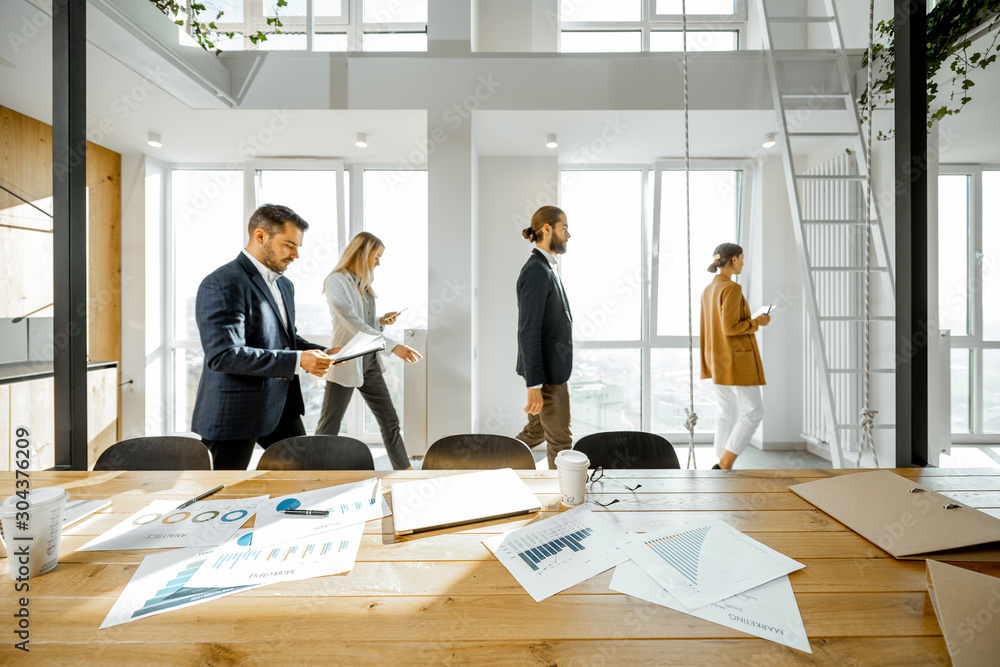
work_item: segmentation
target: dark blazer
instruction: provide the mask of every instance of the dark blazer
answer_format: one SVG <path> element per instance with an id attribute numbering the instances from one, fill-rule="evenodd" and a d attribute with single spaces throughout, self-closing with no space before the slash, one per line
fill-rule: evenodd
<path id="1" fill-rule="evenodd" d="M 566 383 L 571 375 L 573 351 L 572 332 L 572 317 L 568 300 L 560 289 L 560 280 L 553 271 L 543 251 L 536 248 L 522 268 L 517 282 L 518 318 L 518 353 L 516 370 L 525 380 L 528 387 L 544 384 L 559 385 Z"/>
<path id="2" fill-rule="evenodd" d="M 295 350 L 324 349 L 299 337 L 295 330 L 294 288 L 290 280 L 282 275 L 277 282 L 288 314 L 289 328 L 284 327 L 277 305 L 264 279 L 248 257 L 241 253 L 235 260 L 222 266 L 204 279 L 199 288 L 196 301 L 196 319 L 204 352 L 204 362 L 192 419 L 192 430 L 206 440 L 232 440 L 267 436 L 276 428 L 282 415 L 286 396 L 299 416 L 305 412 L 297 372 Z"/>

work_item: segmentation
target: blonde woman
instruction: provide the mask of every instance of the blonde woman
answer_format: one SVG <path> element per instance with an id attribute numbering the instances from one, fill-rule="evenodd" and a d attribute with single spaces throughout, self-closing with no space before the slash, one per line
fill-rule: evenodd
<path id="1" fill-rule="evenodd" d="M 382 333 L 384 327 L 395 322 L 399 312 L 388 312 L 376 320 L 375 309 L 375 293 L 371 287 L 385 245 L 371 233 L 361 232 L 351 240 L 334 269 L 325 281 L 324 288 L 333 321 L 332 348 L 344 346 L 359 331 L 384 336 L 386 343 L 385 354 L 392 353 L 410 364 L 422 358 L 414 349 L 385 337 Z M 384 365 L 375 352 L 331 367 L 326 376 L 326 389 L 317 434 L 337 435 L 354 389 L 358 389 L 378 422 L 385 447 L 394 470 L 410 468 L 400 431 L 399 420 L 383 377 Z"/>
<path id="2" fill-rule="evenodd" d="M 765 314 L 753 319 L 739 284 L 733 281 L 732 276 L 741 274 L 744 264 L 743 250 L 738 244 L 724 243 L 717 247 L 708 272 L 720 273 L 705 289 L 702 296 L 700 338 L 702 379 L 711 378 L 715 385 L 720 407 L 714 441 L 715 452 L 721 461 L 712 468 L 731 469 L 738 455 L 745 449 L 764 416 L 760 386 L 765 384 L 762 362 L 754 334 L 758 328 L 770 323 L 770 316 Z"/>

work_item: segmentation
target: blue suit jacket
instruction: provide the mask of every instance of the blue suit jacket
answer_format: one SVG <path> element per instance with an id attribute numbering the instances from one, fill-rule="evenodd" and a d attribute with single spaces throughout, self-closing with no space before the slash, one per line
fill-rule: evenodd
<path id="1" fill-rule="evenodd" d="M 288 278 L 280 277 L 277 282 L 287 311 L 289 326 L 286 330 L 279 313 L 278 306 L 259 271 L 242 252 L 235 260 L 222 266 L 204 279 L 199 288 L 196 301 L 196 319 L 204 352 L 204 362 L 192 419 L 192 430 L 206 440 L 233 440 L 266 436 L 275 429 L 282 415 L 286 397 L 300 416 L 304 408 L 297 374 L 296 350 L 324 349 L 299 337 L 295 331 L 294 287 Z"/>
<path id="2" fill-rule="evenodd" d="M 560 282 L 542 251 L 536 248 L 522 268 L 517 284 L 518 316 L 518 353 L 516 370 L 525 380 L 528 387 L 543 384 L 560 385 L 566 383 L 571 375 L 573 359 L 572 316 L 568 301 L 560 290 Z"/>

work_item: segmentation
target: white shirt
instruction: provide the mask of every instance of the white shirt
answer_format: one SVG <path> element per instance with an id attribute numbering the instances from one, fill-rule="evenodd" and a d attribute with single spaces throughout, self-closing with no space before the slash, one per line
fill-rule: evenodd
<path id="1" fill-rule="evenodd" d="M 271 270 L 256 258 L 247 250 L 243 248 L 242 253 L 248 257 L 263 278 L 278 306 L 279 315 L 287 333 L 289 329 L 288 322 L 288 316 L 281 292 L 277 284 L 277 280 L 281 277 L 281 273 Z M 301 351 L 296 350 L 297 357 L 296 362 L 297 368 L 301 368 Z"/>

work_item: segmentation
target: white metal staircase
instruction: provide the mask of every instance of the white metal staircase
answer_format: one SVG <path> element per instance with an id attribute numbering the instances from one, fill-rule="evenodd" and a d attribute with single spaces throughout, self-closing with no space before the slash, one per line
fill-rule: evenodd
<path id="1" fill-rule="evenodd" d="M 844 450 L 858 450 L 861 432 L 859 415 L 862 407 L 865 201 L 866 174 L 869 164 L 851 82 L 851 73 L 833 0 L 757 0 L 775 107 L 783 137 L 784 165 L 803 284 L 807 342 L 805 346 L 803 437 L 822 447 L 826 443 L 833 466 L 844 467 Z M 894 277 L 876 196 L 872 196 L 872 298 L 871 318 L 873 346 L 894 336 Z M 893 380 L 894 362 L 884 351 L 872 354 L 872 377 Z M 895 429 L 893 424 L 876 424 L 879 433 Z"/>

